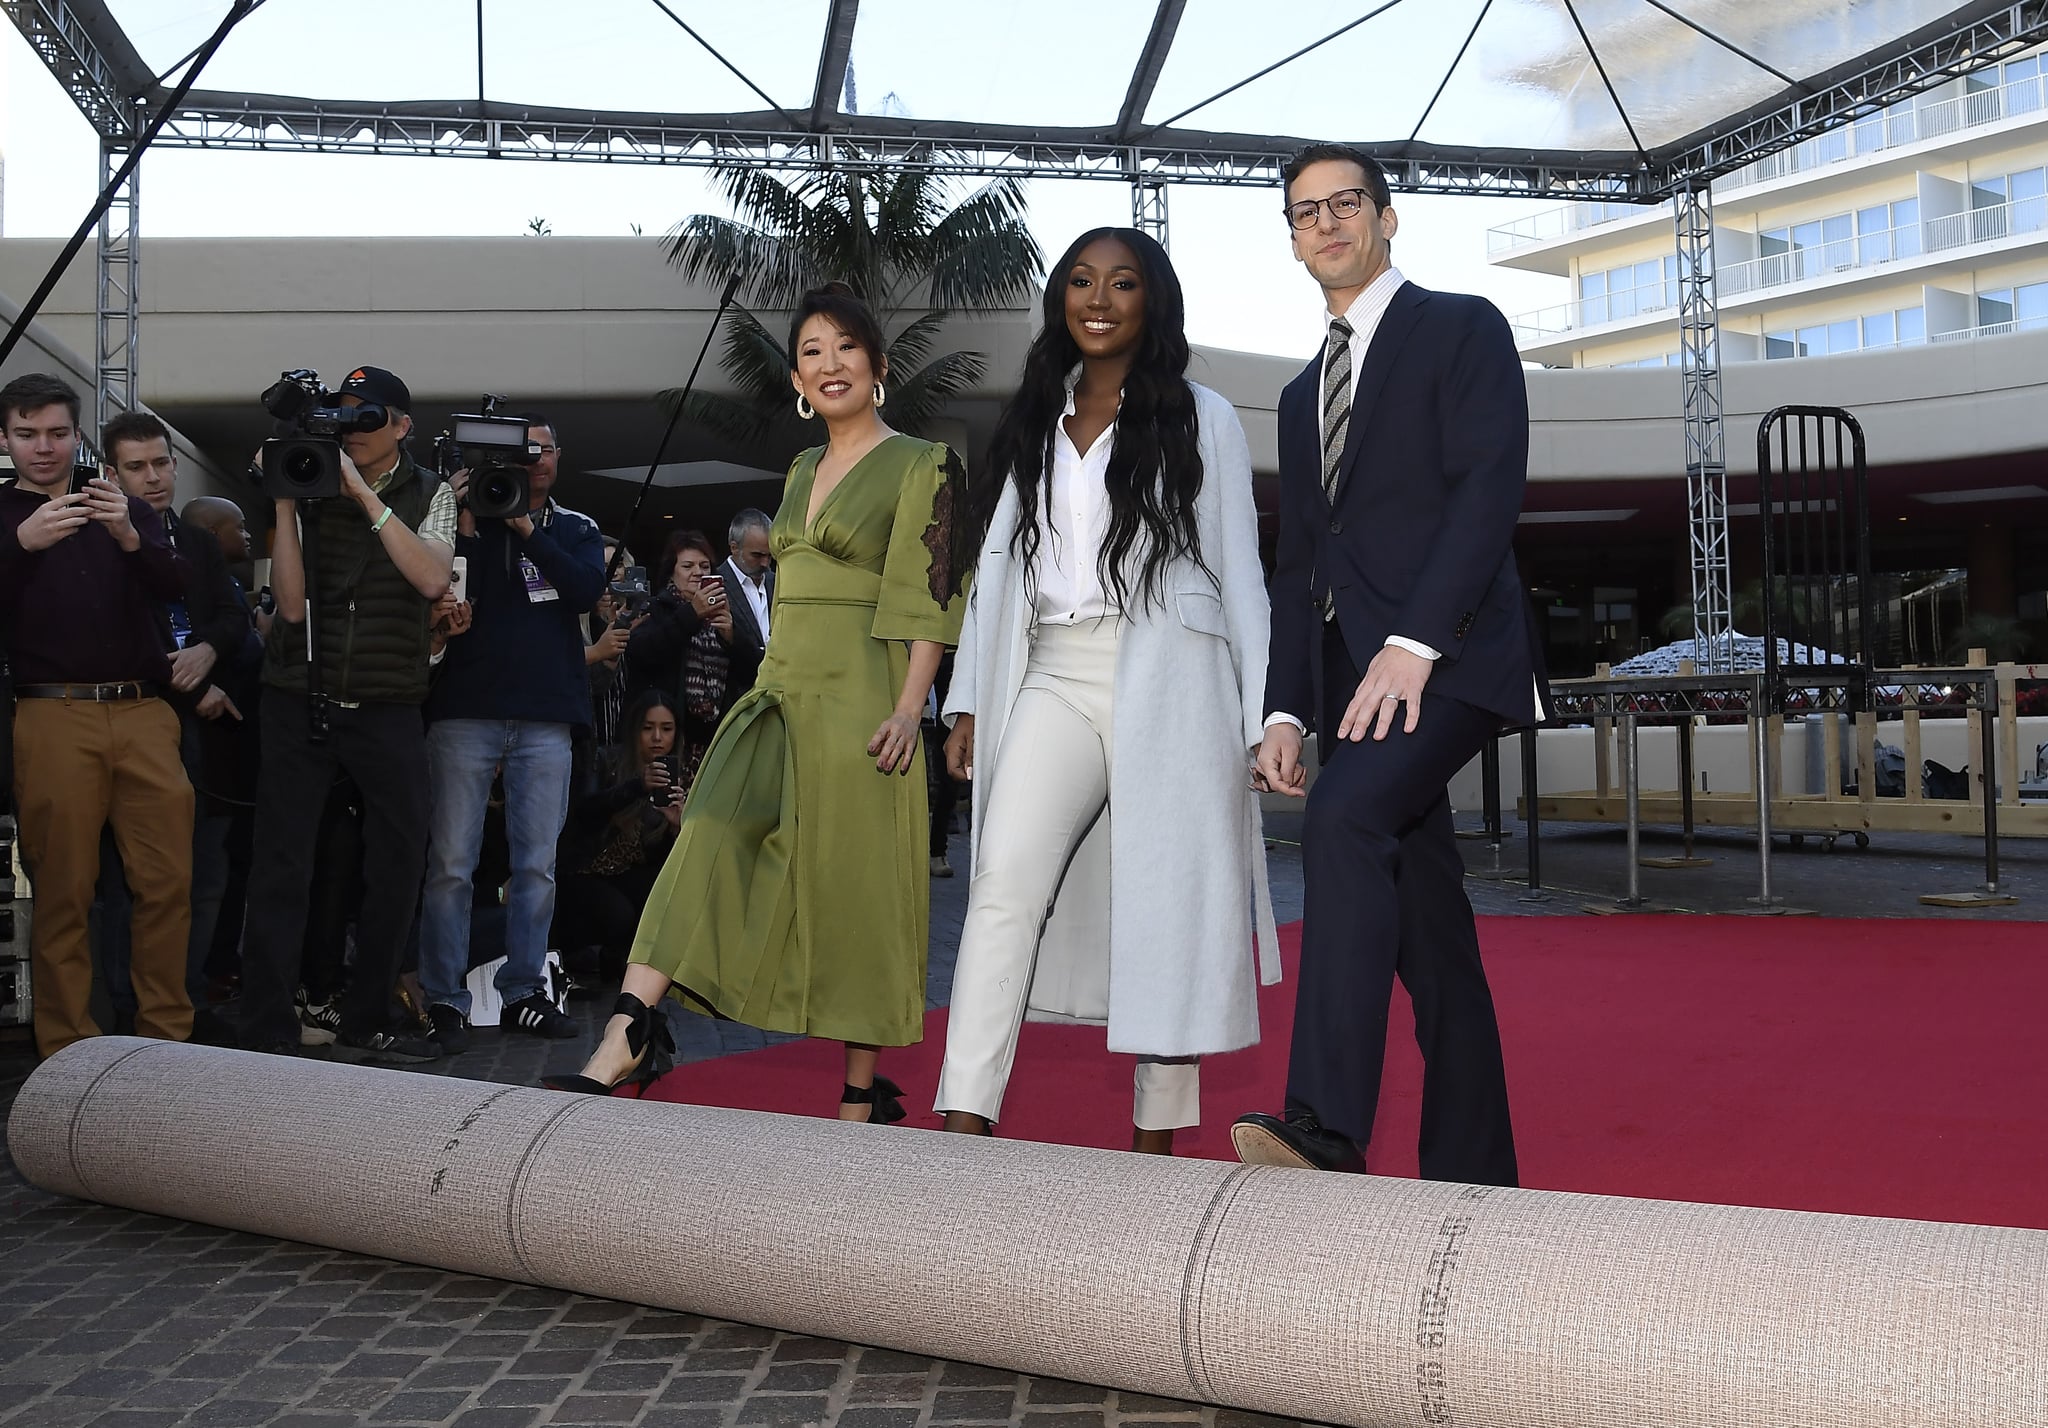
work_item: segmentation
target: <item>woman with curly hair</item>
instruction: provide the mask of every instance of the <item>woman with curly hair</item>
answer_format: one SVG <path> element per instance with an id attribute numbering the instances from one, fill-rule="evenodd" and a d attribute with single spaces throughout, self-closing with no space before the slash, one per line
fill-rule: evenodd
<path id="1" fill-rule="evenodd" d="M 957 638 L 961 607 L 951 554 L 951 496 L 965 473 L 947 447 L 892 431 L 881 419 L 887 364 L 881 332 L 868 308 L 841 285 L 807 293 L 792 316 L 791 379 L 799 415 L 822 420 L 828 440 L 796 457 L 770 538 L 778 568 L 773 636 L 753 687 L 732 706 L 705 753 L 671 852 L 642 917 L 615 1013 L 582 1076 L 549 1080 L 556 1088 L 594 1092 L 657 1074 L 665 1026 L 652 1009 L 670 992 L 696 1009 L 765 1029 L 845 1042 L 841 1119 L 901 1119 L 900 1090 L 875 1074 L 879 1047 L 911 1044 L 922 1038 L 928 924 L 927 808 L 919 720 L 943 651 Z"/>
<path id="2" fill-rule="evenodd" d="M 1025 1013 L 1105 1024 L 1110 1050 L 1136 1054 L 1133 1149 L 1170 1154 L 1174 1129 L 1199 1122 L 1197 1058 L 1257 1041 L 1256 985 L 1279 976 L 1257 805 L 1248 784 L 1249 751 L 1260 744 L 1268 623 L 1246 441 L 1230 403 L 1188 380 L 1181 287 L 1163 248 L 1135 229 L 1085 232 L 1050 270 L 1042 329 L 1029 350 L 1017 393 L 998 420 L 988 464 L 971 486 L 963 532 L 979 555 L 945 712 L 953 721 L 945 752 L 954 777 L 973 779 L 973 878 L 953 985 L 947 1052 L 937 1102 L 949 1130 L 988 1134 L 998 1120 Z"/>

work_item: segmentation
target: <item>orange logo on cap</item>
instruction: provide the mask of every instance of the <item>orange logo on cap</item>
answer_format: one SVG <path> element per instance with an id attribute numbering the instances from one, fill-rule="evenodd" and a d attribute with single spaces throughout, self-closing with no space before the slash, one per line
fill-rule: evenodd
<path id="1" fill-rule="evenodd" d="M 349 375 L 346 381 L 353 382 L 363 380 L 366 376 L 364 369 L 357 369 Z"/>

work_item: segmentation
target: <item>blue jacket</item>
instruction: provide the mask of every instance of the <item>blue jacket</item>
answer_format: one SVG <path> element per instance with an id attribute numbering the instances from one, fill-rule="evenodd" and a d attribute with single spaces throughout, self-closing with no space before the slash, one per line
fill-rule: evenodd
<path id="1" fill-rule="evenodd" d="M 522 540 L 505 521 L 481 520 L 475 536 L 458 536 L 455 552 L 467 560 L 466 595 L 472 607 L 471 629 L 451 640 L 434 678 L 425 709 L 427 722 L 456 718 L 556 722 L 587 730 L 592 718 L 580 617 L 594 607 L 604 588 L 603 539 L 594 521 L 550 502 L 536 517 L 532 535 Z M 556 598 L 532 599 L 522 557 L 533 566 L 541 591 L 551 591 Z"/>

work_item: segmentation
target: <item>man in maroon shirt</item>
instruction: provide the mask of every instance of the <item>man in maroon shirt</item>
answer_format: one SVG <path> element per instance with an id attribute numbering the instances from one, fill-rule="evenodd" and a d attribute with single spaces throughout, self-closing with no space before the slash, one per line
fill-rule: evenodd
<path id="1" fill-rule="evenodd" d="M 178 718 L 161 696 L 173 675 L 158 634 L 156 605 L 186 598 L 186 570 L 152 508 L 103 478 L 69 492 L 77 445 L 78 396 L 64 381 L 43 374 L 27 374 L 0 388 L 0 439 L 16 470 L 16 484 L 0 488 L 0 637 L 8 652 L 16 695 L 14 788 L 23 858 L 33 885 L 32 950 L 37 1048 L 45 1056 L 100 1031 L 88 1009 L 93 973 L 86 926 L 98 874 L 100 829 L 112 825 L 133 896 L 133 977 L 139 1035 L 182 1041 L 191 1033 L 192 1009 L 184 989 L 194 796 L 180 759 Z"/>

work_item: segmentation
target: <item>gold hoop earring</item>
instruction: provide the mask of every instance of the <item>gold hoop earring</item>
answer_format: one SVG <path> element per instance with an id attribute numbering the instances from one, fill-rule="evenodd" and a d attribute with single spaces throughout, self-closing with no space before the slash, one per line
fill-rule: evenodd
<path id="1" fill-rule="evenodd" d="M 884 405 L 885 397 L 885 390 L 882 383 L 878 382 L 874 385 L 872 401 L 875 408 L 880 409 Z"/>
<path id="2" fill-rule="evenodd" d="M 796 397 L 795 402 L 796 412 L 800 419 L 808 421 L 814 418 L 815 412 L 803 394 L 799 393 Z"/>

